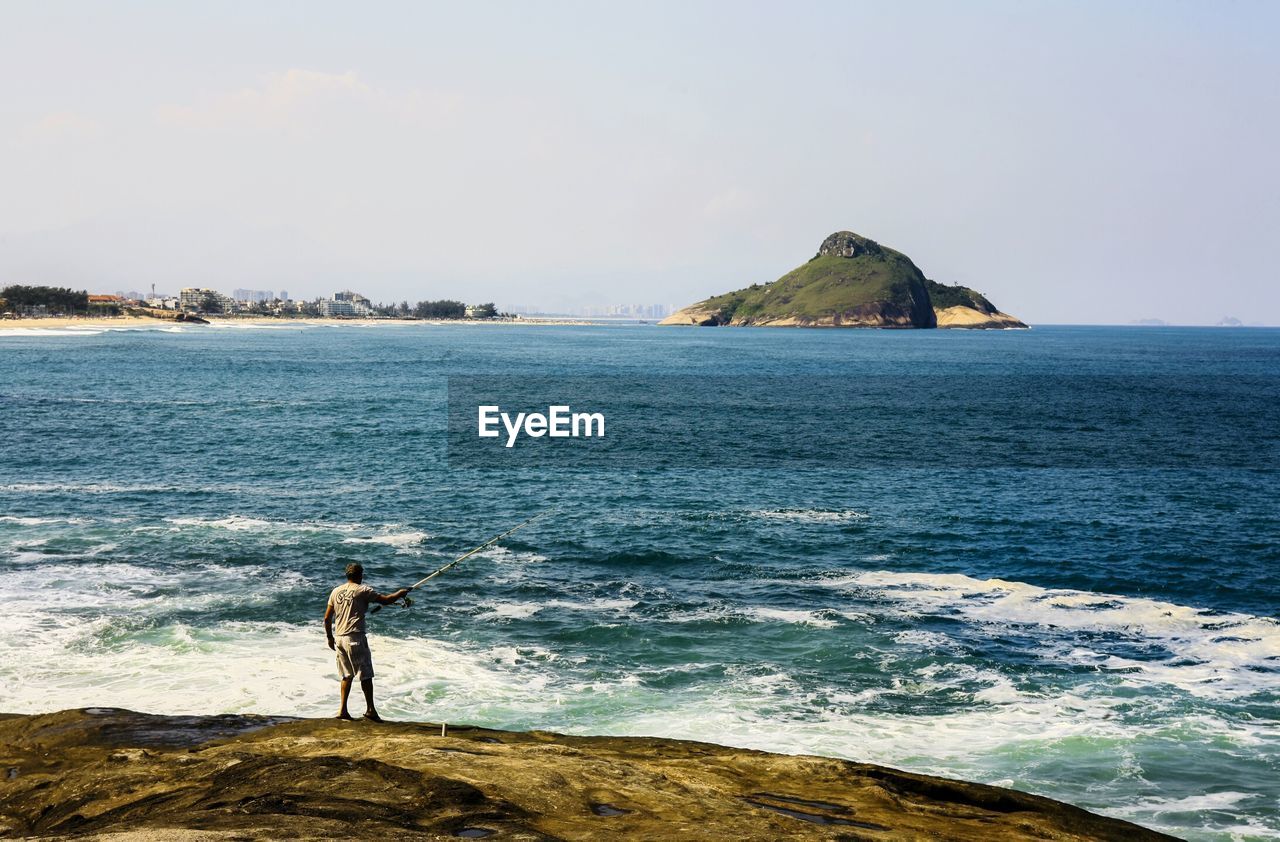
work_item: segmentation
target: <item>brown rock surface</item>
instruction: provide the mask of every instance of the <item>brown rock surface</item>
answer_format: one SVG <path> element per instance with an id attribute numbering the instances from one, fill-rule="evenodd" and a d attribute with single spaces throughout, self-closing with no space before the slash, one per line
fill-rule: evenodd
<path id="1" fill-rule="evenodd" d="M 299 720 L 246 716 L 166 717 L 110 708 L 0 718 L 0 835 L 93 838 L 119 840 L 186 839 L 348 838 L 566 840 L 596 839 L 1065 840 L 1151 840 L 1171 838 L 1048 799 L 1000 788 L 901 772 L 882 767 L 811 756 L 784 756 L 708 744 L 648 738 L 572 737 L 541 732 L 519 733 L 460 727 L 440 737 L 440 725 Z"/>

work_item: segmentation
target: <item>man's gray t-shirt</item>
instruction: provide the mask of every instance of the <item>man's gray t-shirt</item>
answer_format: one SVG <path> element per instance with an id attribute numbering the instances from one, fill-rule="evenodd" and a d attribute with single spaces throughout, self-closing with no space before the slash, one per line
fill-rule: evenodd
<path id="1" fill-rule="evenodd" d="M 368 606 L 378 593 L 371 587 L 351 582 L 347 582 L 333 589 L 329 598 L 329 604 L 334 608 L 334 633 L 339 636 L 362 635 L 366 632 L 365 615 Z"/>

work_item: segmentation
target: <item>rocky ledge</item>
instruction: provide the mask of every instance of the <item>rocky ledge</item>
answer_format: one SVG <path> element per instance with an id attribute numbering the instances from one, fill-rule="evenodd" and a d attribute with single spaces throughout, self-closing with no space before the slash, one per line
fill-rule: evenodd
<path id="1" fill-rule="evenodd" d="M 0 835 L 130 839 L 396 838 L 401 839 L 485 838 L 519 840 L 622 838 L 649 839 L 1031 840 L 1151 840 L 1172 838 L 1052 800 L 1011 790 L 813 756 L 785 756 L 693 742 L 646 738 L 572 737 L 538 731 L 523 733 L 457 726 L 442 737 L 440 724 L 347 722 L 242 716 L 156 716 L 115 709 L 91 708 L 44 715 L 0 717 Z"/>

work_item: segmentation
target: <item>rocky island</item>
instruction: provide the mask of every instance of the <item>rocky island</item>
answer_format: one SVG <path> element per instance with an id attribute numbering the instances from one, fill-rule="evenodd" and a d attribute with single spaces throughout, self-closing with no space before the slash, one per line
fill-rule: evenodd
<path id="1" fill-rule="evenodd" d="M 984 329 L 1026 328 L 1023 322 L 998 310 L 988 299 L 968 287 L 945 285 L 928 279 L 906 255 L 850 231 L 840 231 L 825 238 L 814 258 L 771 283 L 759 284 L 694 303 L 663 320 L 662 325 L 699 325 L 918 328 L 961 328 Z"/>
<path id="2" fill-rule="evenodd" d="M 426 840 L 488 837 L 513 840 L 659 839 L 991 840 L 1167 840 L 1171 837 L 1035 795 L 1002 788 L 914 774 L 872 765 L 812 756 L 785 756 L 702 743 L 652 738 L 574 737 L 545 732 L 511 732 L 469 727 L 443 729 L 439 724 L 350 722 L 249 716 L 156 716 L 109 708 L 90 708 L 43 715 L 0 715 L 0 836 L 154 840 L 219 840 L 371 838 Z"/>

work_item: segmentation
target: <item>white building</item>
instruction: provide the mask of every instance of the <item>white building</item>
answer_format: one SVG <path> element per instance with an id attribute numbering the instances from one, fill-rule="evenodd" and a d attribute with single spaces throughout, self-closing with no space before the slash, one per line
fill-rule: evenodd
<path id="1" fill-rule="evenodd" d="M 331 317 L 366 317 L 374 314 L 371 302 L 362 295 L 346 290 L 347 291 L 336 292 L 331 299 L 321 299 L 318 304 L 322 316 Z"/>
<path id="2" fill-rule="evenodd" d="M 182 310 L 201 312 L 205 311 L 205 303 L 210 295 L 217 303 L 220 313 L 237 313 L 237 303 L 231 298 L 215 290 L 203 288 L 182 288 L 179 295 L 179 303 Z"/>

